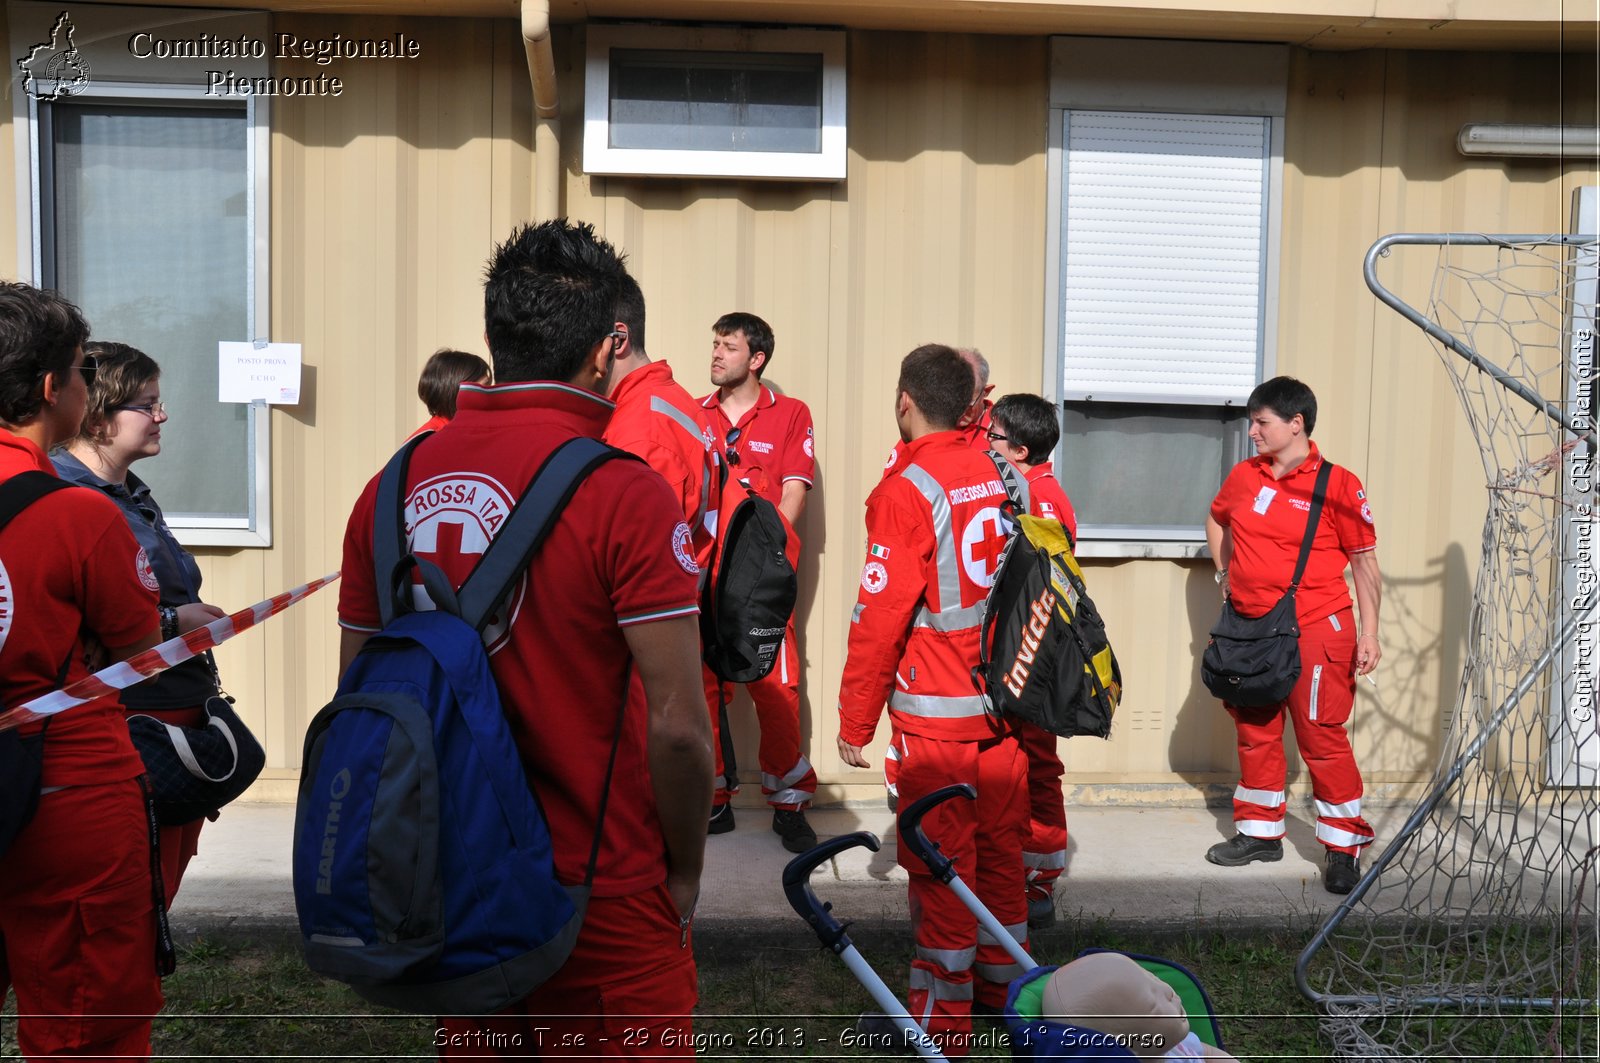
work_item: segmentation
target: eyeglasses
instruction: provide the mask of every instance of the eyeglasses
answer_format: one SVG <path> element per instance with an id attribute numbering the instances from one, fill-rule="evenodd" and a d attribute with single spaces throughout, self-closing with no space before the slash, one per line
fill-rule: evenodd
<path id="1" fill-rule="evenodd" d="M 93 355 L 85 354 L 79 370 L 84 379 L 86 384 L 92 385 L 98 367 L 97 358 Z"/>
<path id="2" fill-rule="evenodd" d="M 1001 441 L 1005 441 L 1009 442 L 1009 438 L 991 428 L 986 431 L 986 436 L 989 442 Z"/>
<path id="3" fill-rule="evenodd" d="M 162 418 L 166 412 L 166 406 L 160 401 L 156 401 L 146 404 L 125 404 L 112 407 L 112 412 L 123 411 L 132 411 L 141 413 L 153 419 Z"/>
<path id="4" fill-rule="evenodd" d="M 606 333 L 606 338 L 611 339 L 614 344 L 622 342 L 628 338 L 628 333 L 623 330 L 614 330 Z"/>
<path id="5" fill-rule="evenodd" d="M 740 461 L 738 452 L 735 448 L 742 434 L 742 427 L 735 427 L 728 432 L 725 439 L 728 448 L 727 458 L 729 466 L 738 466 Z"/>

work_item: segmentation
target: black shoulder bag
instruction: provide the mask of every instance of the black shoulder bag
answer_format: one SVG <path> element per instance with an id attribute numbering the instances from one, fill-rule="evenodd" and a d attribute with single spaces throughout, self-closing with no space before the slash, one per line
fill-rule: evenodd
<path id="1" fill-rule="evenodd" d="M 1291 582 L 1278 602 L 1265 615 L 1251 619 L 1235 611 L 1230 598 L 1225 600 L 1202 659 L 1202 679 L 1209 691 L 1228 704 L 1241 707 L 1261 707 L 1278 704 L 1289 696 L 1302 670 L 1298 646 L 1300 631 L 1296 614 L 1296 594 L 1310 555 L 1333 464 L 1324 460 L 1316 480 L 1306 529 Z"/>

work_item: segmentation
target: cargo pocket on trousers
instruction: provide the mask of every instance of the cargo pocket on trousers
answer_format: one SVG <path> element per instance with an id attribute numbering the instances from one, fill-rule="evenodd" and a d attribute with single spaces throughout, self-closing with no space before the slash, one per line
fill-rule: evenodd
<path id="1" fill-rule="evenodd" d="M 118 1017 L 97 1020 L 97 1024 L 138 1023 L 160 1010 L 163 998 L 154 963 L 156 940 L 153 897 L 148 873 L 142 873 L 86 895 L 78 900 L 78 931 L 76 974 L 80 981 L 76 993 L 83 1005 L 79 1013 L 87 1018 L 98 1015 Z"/>
<path id="2" fill-rule="evenodd" d="M 1348 718 L 1355 685 L 1354 644 L 1324 644 L 1323 660 L 1310 662 L 1312 677 L 1307 715 L 1311 721 L 1333 724 L 1343 724 Z"/>

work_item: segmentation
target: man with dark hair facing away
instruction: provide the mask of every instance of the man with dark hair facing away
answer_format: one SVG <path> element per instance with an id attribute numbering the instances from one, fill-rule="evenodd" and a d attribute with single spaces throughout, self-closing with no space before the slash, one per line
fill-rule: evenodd
<path id="1" fill-rule="evenodd" d="M 441 347 L 428 360 L 419 376 L 418 395 L 430 414 L 430 418 L 413 432 L 411 436 L 441 428 L 455 416 L 459 387 L 464 383 L 488 384 L 492 380 L 491 367 L 481 358 L 471 353 Z"/>
<path id="2" fill-rule="evenodd" d="M 36 795 L 36 811 L 0 858 L 0 993 L 16 989 L 18 1049 L 24 1058 L 149 1058 L 151 1019 L 164 1002 L 157 968 L 161 881 L 152 872 L 154 821 L 147 816 L 143 763 L 132 743 L 120 700 L 110 694 L 0 736 L 3 798 L 13 813 Z M 115 503 L 98 492 L 70 488 L 42 495 L 0 530 L 0 706 L 13 707 L 87 677 L 90 652 L 120 661 L 158 643 L 157 577 Z M 57 476 L 46 453 L 77 435 L 89 401 L 86 377 L 94 371 L 82 348 L 90 332 L 79 310 L 59 294 L 16 282 L 0 284 L 0 482 L 31 472 Z M 25 741 L 41 769 L 34 785 L 21 793 Z"/>
<path id="3" fill-rule="evenodd" d="M 1068 835 L 1061 780 L 1064 768 L 1057 751 L 1057 736 L 1029 722 L 1018 721 L 1019 736 L 1026 755 L 1030 814 L 1022 852 L 1027 878 L 1029 927 L 1042 930 L 1055 922 L 1054 886 L 1065 869 Z M 1077 540 L 1077 524 L 1073 507 L 1054 475 L 1050 459 L 1060 435 L 1055 406 L 1039 395 L 1009 394 L 993 404 L 991 424 L 984 436 L 991 448 L 1022 471 L 1029 487 L 1031 515 L 1060 521 L 1075 547 Z"/>
<path id="4" fill-rule="evenodd" d="M 513 736 L 550 826 L 557 877 L 568 886 L 582 884 L 598 829 L 600 837 L 591 898 L 575 948 L 557 975 L 495 1017 L 441 1019 L 441 1056 L 482 1055 L 485 1045 L 513 1046 L 517 1056 L 540 1044 L 601 1045 L 617 1055 L 654 1054 L 666 1043 L 688 1044 L 697 986 L 689 926 L 699 886 L 713 766 L 699 679 L 696 572 L 673 548 L 688 532 L 676 499 L 657 474 L 638 461 L 604 463 L 580 485 L 484 639 Z M 614 318 L 625 272 L 618 254 L 588 226 L 560 220 L 520 228 L 493 254 L 485 287 L 486 332 L 497 384 L 464 384 L 452 426 L 417 445 L 407 477 L 408 546 L 460 586 L 545 458 L 574 436 L 600 437 L 613 410 L 606 393 L 619 341 Z M 375 476 L 355 506 L 346 533 L 340 601 L 342 670 L 381 624 L 373 568 Z M 601 791 L 619 722 L 610 800 L 599 827 Z"/>
<path id="5" fill-rule="evenodd" d="M 904 806 L 948 784 L 967 783 L 977 788 L 977 801 L 955 800 L 940 805 L 924 819 L 928 833 L 964 872 L 976 893 L 1016 941 L 1027 944 L 1027 913 L 1021 852 L 1026 813 L 1024 758 L 1011 721 L 990 716 L 972 673 L 979 660 L 980 613 L 1009 535 L 1000 506 L 1008 495 L 993 460 L 969 447 L 958 424 L 972 397 L 973 371 L 953 348 L 928 344 L 913 351 L 902 361 L 894 413 L 907 452 L 900 473 L 884 479 L 867 498 L 867 553 L 851 624 L 839 699 L 838 751 L 844 764 L 869 768 L 862 749 L 871 742 L 886 702 L 891 724 L 890 749 L 884 770 L 890 791 Z M 907 1001 L 911 1016 L 952 1056 L 968 1055 L 973 1004 L 994 1012 L 1003 1006 L 1009 982 L 1023 972 L 1002 946 L 979 928 L 975 918 L 948 887 L 937 881 L 901 841 L 899 862 L 907 870 L 916 949 Z M 865 1032 L 884 1032 L 882 1016 L 862 1019 Z"/>
<path id="6" fill-rule="evenodd" d="M 714 536 L 706 518 L 715 508 L 711 495 L 718 481 L 711 434 L 702 422 L 699 404 L 675 381 L 670 365 L 663 361 L 652 361 L 645 348 L 646 307 L 642 291 L 632 276 L 623 276 L 621 296 L 615 314 L 615 329 L 619 335 L 609 397 L 616 406 L 603 438 L 609 444 L 641 457 L 664 478 L 676 497 L 692 536 L 674 548 L 681 565 L 686 557 L 702 570 L 709 562 Z"/>
<path id="7" fill-rule="evenodd" d="M 728 313 L 714 323 L 711 380 L 718 388 L 699 402 L 729 470 L 728 498 L 718 505 L 722 513 L 731 513 L 743 483 L 775 505 L 787 524 L 789 562 L 797 567 L 800 545 L 796 529 L 814 478 L 815 450 L 812 416 L 804 402 L 777 393 L 760 380 L 776 349 L 773 331 L 765 321 L 750 313 Z M 758 757 L 762 776 L 762 791 L 774 811 L 773 828 L 788 851 L 802 853 L 818 841 L 803 812 L 816 793 L 816 773 L 802 752 L 799 719 L 800 665 L 794 620 L 791 615 L 773 672 L 748 686 L 761 729 Z M 734 829 L 730 796 L 737 788 L 737 779 L 728 778 L 717 741 L 717 787 L 707 831 L 714 834 Z M 722 683 L 707 668 L 704 673 L 705 692 L 714 727 L 720 726 L 720 710 L 733 696 L 733 685 Z"/>
<path id="8" fill-rule="evenodd" d="M 987 433 L 990 426 L 994 403 L 987 398 L 996 386 L 989 382 L 990 368 L 988 361 L 977 348 L 958 348 L 959 355 L 971 366 L 974 379 L 974 388 L 971 401 L 956 424 L 968 446 L 979 451 L 988 451 Z M 906 449 L 905 442 L 897 442 L 885 463 L 883 476 L 887 477 L 899 469 Z"/>

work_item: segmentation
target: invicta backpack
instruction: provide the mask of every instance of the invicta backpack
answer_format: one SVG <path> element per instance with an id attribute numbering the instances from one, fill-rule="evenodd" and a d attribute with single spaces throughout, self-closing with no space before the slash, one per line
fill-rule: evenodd
<path id="1" fill-rule="evenodd" d="M 402 528 L 406 463 L 418 438 L 398 452 L 380 478 L 375 512 L 374 555 L 383 628 L 369 639 L 342 678 L 337 695 L 311 722 L 305 741 L 292 848 L 293 883 L 305 958 L 310 969 L 344 982 L 369 1001 L 417 1013 L 486 1015 L 524 997 L 562 967 L 575 943 L 588 902 L 617 747 L 614 741 L 600 794 L 599 816 L 584 884 L 567 886 L 556 879 L 549 828 L 509 728 L 481 636 L 584 477 L 605 460 L 629 457 L 592 439 L 573 439 L 548 458 L 459 591 L 435 565 L 410 554 Z M 411 610 L 411 567 L 419 568 L 434 610 Z"/>
<path id="2" fill-rule="evenodd" d="M 979 664 L 972 672 L 991 712 L 1024 720 L 1057 735 L 1107 737 L 1122 691 L 1120 668 L 1109 643 L 1103 621 L 1088 594 L 1066 530 L 1059 521 L 1021 513 L 1014 469 L 1003 459 L 991 454 L 1010 493 L 1014 531 L 1004 550 L 982 611 Z"/>

